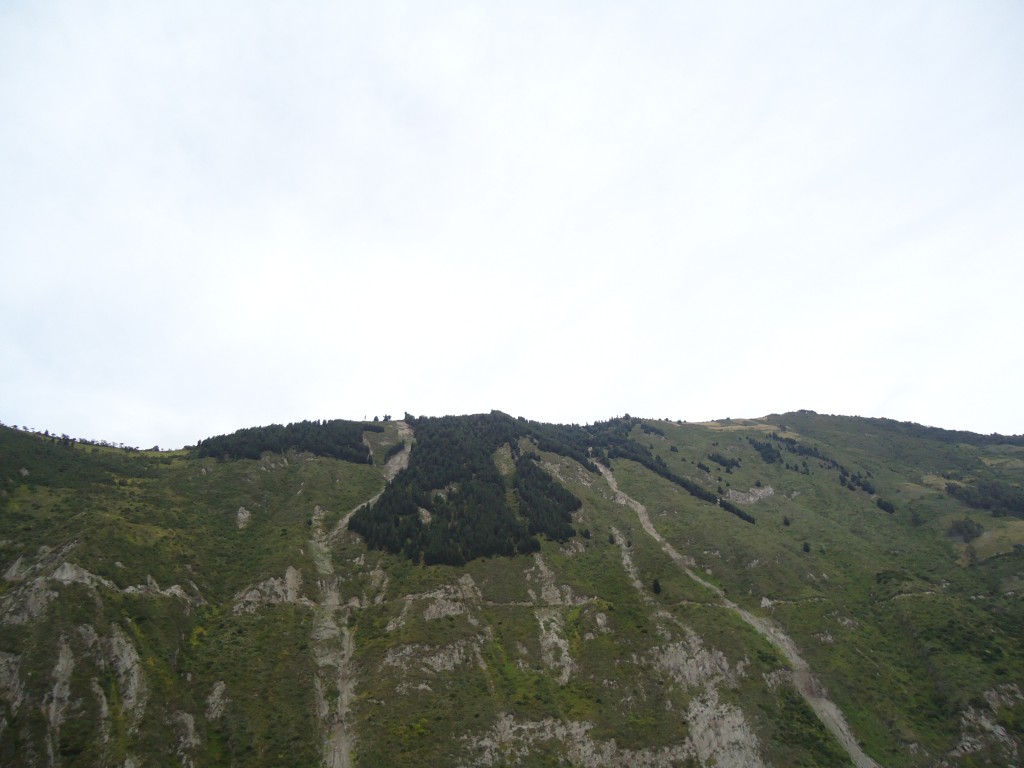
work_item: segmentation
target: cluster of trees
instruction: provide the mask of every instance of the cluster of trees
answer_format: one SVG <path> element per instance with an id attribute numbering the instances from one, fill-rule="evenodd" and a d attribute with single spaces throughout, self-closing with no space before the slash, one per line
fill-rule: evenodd
<path id="1" fill-rule="evenodd" d="M 864 474 L 860 472 L 851 472 L 842 464 L 816 447 L 803 444 L 791 437 L 780 435 L 774 431 L 769 434 L 770 441 L 761 441 L 748 437 L 748 441 L 759 453 L 766 463 L 783 462 L 781 448 L 794 455 L 816 459 L 822 468 L 837 470 L 839 474 L 839 484 L 852 491 L 862 490 L 872 497 L 878 492 L 873 484 L 871 472 L 866 470 Z M 877 506 L 891 515 L 896 511 L 892 503 L 879 497 L 875 500 Z M 785 463 L 786 468 L 805 474 L 810 474 L 805 458 L 801 465 Z"/>
<path id="2" fill-rule="evenodd" d="M 553 444 L 586 459 L 586 455 L 569 428 L 563 436 L 557 429 L 536 430 L 532 423 L 496 411 L 486 415 L 408 418 L 417 435 L 408 468 L 397 476 L 373 506 L 360 509 L 350 519 L 349 528 L 363 536 L 369 546 L 403 554 L 418 563 L 460 565 L 478 557 L 534 552 L 540 548 L 538 534 L 563 542 L 574 535 L 570 516 L 582 503 L 536 464 L 536 454 L 518 455 L 518 439 L 529 435 L 549 446 Z M 492 460 L 495 451 L 504 444 L 512 446 L 516 459 L 514 476 L 507 484 Z"/>
<path id="3" fill-rule="evenodd" d="M 860 489 L 873 496 L 876 491 L 869 479 L 873 476 L 867 470 L 863 476 L 860 472 L 851 472 L 837 460 L 821 451 L 818 447 L 801 443 L 794 438 L 771 432 L 768 437 L 781 448 L 794 455 L 816 459 L 823 469 L 837 470 L 840 475 L 840 483 L 851 490 Z M 769 442 L 758 441 L 752 438 L 747 439 L 767 463 L 782 461 L 782 454 L 778 447 Z M 795 462 L 792 466 L 786 463 L 788 469 L 809 474 L 806 458 L 799 467 Z"/>
<path id="4" fill-rule="evenodd" d="M 1007 445 L 1024 446 L 1024 435 L 1003 435 L 996 433 L 985 435 L 964 431 L 944 429 L 926 426 L 911 422 L 902 422 L 885 418 L 864 418 L 874 426 L 912 437 L 938 441 L 950 444 L 965 444 L 977 446 L 996 445 Z"/>
<path id="5" fill-rule="evenodd" d="M 525 422 L 527 432 L 523 433 L 533 438 L 540 450 L 553 453 L 572 458 L 587 468 L 590 472 L 598 472 L 597 467 L 591 457 L 590 447 L 592 442 L 590 429 L 573 425 L 549 425 L 536 422 Z"/>
<path id="6" fill-rule="evenodd" d="M 519 504 L 519 513 L 528 522 L 530 534 L 542 534 L 553 540 L 564 542 L 576 534 L 571 524 L 573 512 L 582 506 L 581 500 L 552 479 L 550 475 L 538 466 L 540 456 L 532 452 L 520 456 L 516 463 L 514 486 Z"/>
<path id="7" fill-rule="evenodd" d="M 852 491 L 858 490 L 862 490 L 870 495 L 874 495 L 876 490 L 872 482 L 868 478 L 871 476 L 869 471 L 865 477 L 858 472 L 852 474 L 844 467 L 840 466 L 840 484 Z"/>
<path id="8" fill-rule="evenodd" d="M 770 442 L 766 441 L 761 441 L 751 437 L 746 438 L 749 443 L 760 455 L 763 461 L 767 464 L 777 463 L 782 461 L 782 457 L 780 452 L 777 447 Z"/>
<path id="9" fill-rule="evenodd" d="M 756 520 L 754 517 L 736 505 L 724 499 L 719 499 L 718 503 L 721 508 L 729 512 L 742 520 L 751 524 L 755 524 Z"/>
<path id="10" fill-rule="evenodd" d="M 947 532 L 950 537 L 961 538 L 966 544 L 977 538 L 984 532 L 984 528 L 977 522 L 968 518 L 964 518 L 953 522 L 948 527 Z"/>
<path id="11" fill-rule="evenodd" d="M 238 458 L 258 459 L 265 452 L 283 453 L 290 450 L 302 451 L 356 463 L 372 463 L 372 455 L 369 449 L 362 441 L 364 431 L 383 432 L 384 426 L 377 424 L 341 420 L 313 421 L 308 420 L 283 426 L 278 424 L 242 429 L 230 434 L 206 438 L 197 444 L 195 451 L 199 457 Z"/>
<path id="12" fill-rule="evenodd" d="M 692 496 L 718 506 L 745 521 L 752 524 L 756 523 L 755 518 L 744 510 L 697 483 L 672 471 L 661 456 L 656 456 L 645 446 L 634 440 L 629 440 L 608 449 L 609 458 L 626 458 L 636 462 L 687 491 Z"/>
<path id="13" fill-rule="evenodd" d="M 460 565 L 476 557 L 534 552 L 540 547 L 538 535 L 562 542 L 573 536 L 572 514 L 582 503 L 539 466 L 537 453 L 518 454 L 519 439 L 529 437 L 541 450 L 573 458 L 591 471 L 597 472 L 596 462 L 608 463 L 612 458 L 628 458 L 659 474 L 701 500 L 714 504 L 748 522 L 756 522 L 750 514 L 697 483 L 672 472 L 663 459 L 629 435 L 638 424 L 648 433 L 661 434 L 661 430 L 628 415 L 587 426 L 542 424 L 495 411 L 473 416 L 405 417 L 417 433 L 408 468 L 397 476 L 373 506 L 360 509 L 350 519 L 349 528 L 363 536 L 369 546 L 404 555 L 417 562 Z M 513 477 L 504 479 L 493 462 L 494 453 L 501 445 L 511 445 L 515 462 Z"/>
<path id="14" fill-rule="evenodd" d="M 722 454 L 717 452 L 713 452 L 708 455 L 709 459 L 723 467 L 727 472 L 731 472 L 732 467 L 739 468 L 741 464 L 740 460 L 736 458 L 727 457 Z"/>
<path id="15" fill-rule="evenodd" d="M 776 441 L 789 452 L 799 456 L 810 457 L 818 460 L 823 468 L 830 469 L 835 469 L 845 473 L 845 468 L 836 460 L 820 451 L 816 446 L 810 446 L 799 442 L 795 439 L 790 437 L 782 436 L 775 432 L 768 434 L 771 439 Z"/>
<path id="16" fill-rule="evenodd" d="M 141 448 L 120 442 L 113 442 L 105 440 L 99 440 L 84 438 L 75 438 L 65 434 L 58 435 L 47 430 L 39 431 L 26 425 L 19 426 L 15 424 L 9 426 L 0 421 L 0 427 L 31 434 L 55 444 L 60 444 L 66 447 L 73 447 L 76 443 L 107 448 L 117 448 L 129 452 L 139 452 Z M 159 445 L 148 450 L 159 451 Z"/>
<path id="17" fill-rule="evenodd" d="M 0 482 L 24 484 L 31 487 L 51 485 L 70 488 L 82 488 L 96 484 L 113 485 L 122 477 L 152 477 L 158 475 L 157 465 L 138 450 L 111 451 L 83 450 L 82 446 L 91 443 L 79 439 L 24 431 L 0 426 Z M 0 509 L 10 500 L 9 496 L 0 493 Z M 170 457 L 164 457 L 164 462 L 170 462 Z"/>
<path id="18" fill-rule="evenodd" d="M 895 514 L 895 509 L 894 505 L 890 502 L 886 500 L 879 496 L 876 500 L 876 504 L 878 508 L 890 514 Z"/>
<path id="19" fill-rule="evenodd" d="M 385 462 L 405 449 L 405 445 L 404 441 L 400 441 L 389 447 L 385 453 L 384 458 Z"/>
<path id="20" fill-rule="evenodd" d="M 970 507 L 989 511 L 995 516 L 1009 516 L 1024 518 L 1024 489 L 993 479 L 981 478 L 969 485 L 949 482 L 946 487 L 947 493 Z"/>
<path id="21" fill-rule="evenodd" d="M 647 434 L 652 434 L 664 437 L 666 436 L 664 430 L 656 426 L 640 421 L 639 424 L 640 429 Z"/>

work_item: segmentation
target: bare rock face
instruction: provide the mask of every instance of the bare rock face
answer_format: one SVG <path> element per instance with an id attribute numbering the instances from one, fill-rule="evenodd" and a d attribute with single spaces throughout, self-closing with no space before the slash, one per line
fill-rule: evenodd
<path id="1" fill-rule="evenodd" d="M 528 593 L 534 601 L 547 606 L 569 606 L 582 605 L 592 601 L 587 598 L 581 598 L 574 593 L 570 585 L 556 583 L 556 575 L 549 567 L 540 553 L 534 553 L 534 567 L 527 570 L 524 575 L 528 583 L 539 585 L 540 595 L 532 588 L 528 589 Z"/>
<path id="2" fill-rule="evenodd" d="M 404 674 L 414 670 L 422 673 L 435 674 L 443 672 L 451 672 L 458 668 L 471 662 L 474 656 L 474 649 L 478 644 L 472 641 L 457 641 L 457 642 L 441 646 L 429 646 L 417 644 L 400 646 L 390 649 L 385 656 L 384 665 L 399 668 Z"/>
<path id="3" fill-rule="evenodd" d="M 424 611 L 423 616 L 425 620 L 430 621 L 469 613 L 471 605 L 480 603 L 481 596 L 470 574 L 463 574 L 455 584 L 421 595 L 420 599 L 429 601 Z"/>
<path id="4" fill-rule="evenodd" d="M 982 753 L 988 756 L 987 762 L 979 760 L 978 764 L 984 764 L 1019 765 L 1024 748 L 1020 738 L 1010 732 L 997 721 L 999 711 L 1005 707 L 1012 707 L 1024 701 L 1019 685 L 1015 683 L 1008 683 L 986 691 L 984 695 L 989 709 L 970 707 L 962 714 L 960 722 L 961 735 L 958 744 L 938 763 L 941 767 L 956 765 L 973 755 L 976 761 Z"/>
<path id="5" fill-rule="evenodd" d="M 654 651 L 654 663 L 656 667 L 671 677 L 677 684 L 687 689 L 695 689 L 708 685 L 726 684 L 731 687 L 736 684 L 736 674 L 730 667 L 728 660 L 720 651 L 705 648 L 700 638 L 694 632 L 687 632 L 686 640 L 666 645 Z"/>
<path id="6" fill-rule="evenodd" d="M 430 621 L 465 615 L 471 625 L 476 626 L 480 623 L 476 613 L 482 597 L 471 575 L 465 573 L 455 582 L 424 593 L 408 594 L 403 597 L 403 606 L 400 614 L 389 621 L 386 632 L 395 632 L 406 624 L 407 619 L 414 606 L 425 604 L 422 609 L 423 620 Z M 379 577 L 371 570 L 371 588 L 377 581 L 382 588 L 386 583 L 386 577 L 382 570 Z M 383 602 L 383 595 L 379 593 L 373 602 L 377 606 Z"/>
<path id="7" fill-rule="evenodd" d="M 25 693 L 23 684 L 19 677 L 20 657 L 15 654 L 0 651 L 0 697 L 15 715 L 24 700 Z"/>
<path id="8" fill-rule="evenodd" d="M 119 626 L 115 624 L 111 626 L 111 634 L 107 646 L 112 666 L 117 676 L 122 707 L 128 717 L 131 728 L 137 727 L 144 713 L 148 697 L 148 689 L 140 658 L 134 646 Z"/>
<path id="9" fill-rule="evenodd" d="M 235 596 L 235 604 L 233 610 L 236 614 L 241 613 L 254 613 L 260 608 L 266 605 L 286 603 L 302 605 L 312 608 L 316 605 L 310 600 L 302 595 L 302 573 L 292 566 L 288 566 L 283 579 L 271 578 L 259 583 Z"/>
<path id="10" fill-rule="evenodd" d="M 550 718 L 538 721 L 515 720 L 510 714 L 503 714 L 491 729 L 481 736 L 465 738 L 466 750 L 471 755 L 458 765 L 484 767 L 516 765 L 536 750 L 554 746 L 568 764 L 594 768 L 603 768 L 607 766 L 628 766 L 640 768 L 671 768 L 695 757 L 695 751 L 689 743 L 657 748 L 634 750 L 620 748 L 614 740 L 598 740 L 591 736 L 592 723 L 558 720 Z"/>
<path id="11" fill-rule="evenodd" d="M 209 695 L 206 699 L 207 708 L 205 714 L 207 720 L 212 722 L 220 719 L 223 715 L 229 700 L 226 694 L 226 684 L 222 681 L 217 681 Z"/>
<path id="12" fill-rule="evenodd" d="M 748 492 L 743 492 L 730 488 L 727 491 L 727 499 L 732 502 L 743 504 L 752 504 L 774 495 L 774 488 L 770 485 L 766 485 L 761 487 L 751 487 Z"/>
<path id="13" fill-rule="evenodd" d="M 543 661 L 545 665 L 556 673 L 556 678 L 560 685 L 566 685 L 576 668 L 565 633 L 564 621 L 560 611 L 555 608 L 539 608 L 535 612 L 540 632 L 540 643 Z"/>

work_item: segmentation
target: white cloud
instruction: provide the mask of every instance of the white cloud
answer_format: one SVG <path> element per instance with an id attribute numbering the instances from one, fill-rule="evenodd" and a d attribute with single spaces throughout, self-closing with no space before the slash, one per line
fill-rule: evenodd
<path id="1" fill-rule="evenodd" d="M 584 422 L 626 412 L 693 419 L 800 408 L 912 419 L 954 428 L 1024 432 L 1019 396 L 1024 363 L 1011 352 L 1021 319 L 1024 98 L 1019 3 L 716 4 L 372 5 L 237 3 L 8 5 L 0 14 L 0 242 L 0 397 L 3 420 L 139 444 L 180 444 L 246 425 L 295 419 L 504 410 L 537 419 Z"/>

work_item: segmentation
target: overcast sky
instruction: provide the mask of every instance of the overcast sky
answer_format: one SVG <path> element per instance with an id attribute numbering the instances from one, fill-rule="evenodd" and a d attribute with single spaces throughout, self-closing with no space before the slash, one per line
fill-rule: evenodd
<path id="1" fill-rule="evenodd" d="M 0 421 L 130 445 L 176 447 L 241 427 L 306 419 L 470 413 L 495 409 L 544 421 L 587 423 L 623 414 L 688 420 L 757 416 L 794 409 L 893 418 L 980 432 L 1024 433 L 1024 4 L 1021 0 L 794 2 L 35 2 L 0 2 Z"/>

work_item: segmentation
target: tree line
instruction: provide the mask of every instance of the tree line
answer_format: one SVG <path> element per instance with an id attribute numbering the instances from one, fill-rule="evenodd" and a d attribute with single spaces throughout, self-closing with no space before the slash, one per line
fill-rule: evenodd
<path id="1" fill-rule="evenodd" d="M 1009 516 L 1024 518 L 1024 490 L 1004 482 L 987 478 L 979 478 L 971 484 L 948 483 L 946 487 L 947 493 L 970 507 L 991 512 L 993 516 Z"/>
<path id="2" fill-rule="evenodd" d="M 210 437 L 198 442 L 194 453 L 200 457 L 259 459 L 264 452 L 282 453 L 292 450 L 306 452 L 356 463 L 372 464 L 372 454 L 362 440 L 364 431 L 383 432 L 385 427 L 380 424 L 349 421 L 337 419 L 324 421 L 310 420 L 282 425 L 276 424 L 242 429 L 230 434 Z"/>
<path id="3" fill-rule="evenodd" d="M 518 439 L 527 435 L 547 445 L 557 444 L 565 452 L 580 453 L 582 447 L 555 429 L 537 430 L 532 423 L 497 412 L 476 416 L 406 417 L 417 434 L 407 469 L 396 477 L 372 507 L 365 506 L 350 517 L 349 528 L 361 535 L 369 546 L 405 556 L 419 563 L 460 565 L 478 557 L 529 553 L 540 549 L 539 535 L 563 542 L 575 534 L 570 516 L 582 503 L 539 467 L 537 453 L 519 454 Z M 513 477 L 506 481 L 492 459 L 497 448 L 510 444 L 515 460 Z"/>
<path id="4" fill-rule="evenodd" d="M 628 415 L 585 426 L 542 424 L 495 411 L 470 416 L 416 417 L 406 413 L 405 419 L 417 433 L 406 468 L 388 485 L 375 504 L 358 509 L 349 520 L 349 529 L 361 535 L 370 547 L 386 550 L 422 563 L 460 565 L 478 557 L 527 553 L 539 550 L 539 536 L 563 542 L 575 535 L 571 514 L 580 508 L 582 502 L 541 468 L 539 455 L 532 451 L 519 452 L 520 439 L 529 438 L 539 450 L 571 458 L 595 473 L 597 461 L 607 465 L 614 458 L 629 458 L 684 489 L 696 498 L 715 505 L 751 524 L 756 520 L 749 513 L 693 481 L 672 472 L 663 459 L 629 435 L 638 424 L 649 434 L 661 432 Z M 510 445 L 515 466 L 510 477 L 503 477 L 494 463 L 494 453 L 503 445 Z"/>

